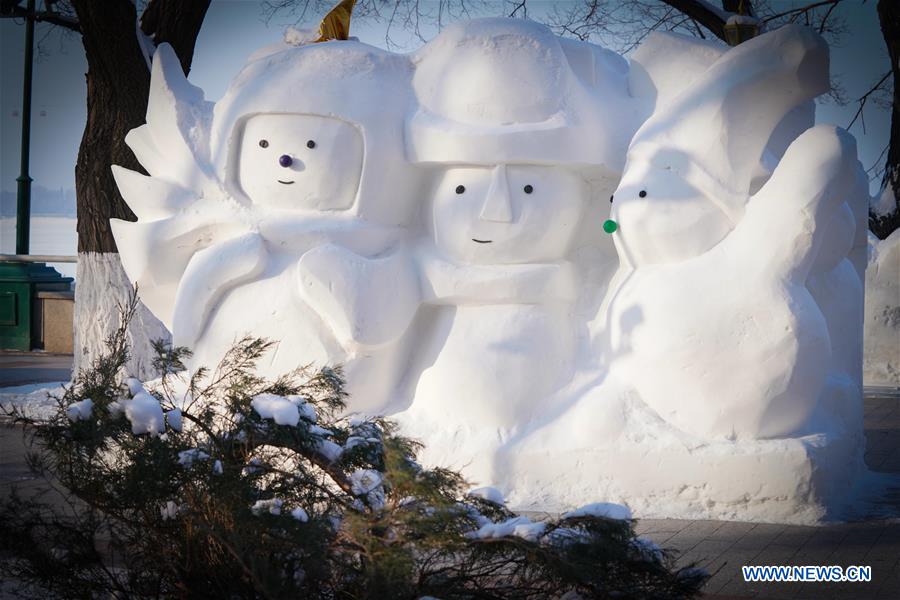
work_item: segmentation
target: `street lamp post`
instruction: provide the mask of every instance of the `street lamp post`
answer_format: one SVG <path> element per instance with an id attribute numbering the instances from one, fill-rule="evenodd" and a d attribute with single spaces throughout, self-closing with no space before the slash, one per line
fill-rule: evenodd
<path id="1" fill-rule="evenodd" d="M 32 179 L 29 174 L 31 113 L 32 95 L 34 28 L 35 0 L 28 0 L 25 28 L 25 39 L 23 87 L 23 101 L 21 135 L 21 154 L 20 173 L 17 182 L 16 254 L 29 254 L 30 224 L 31 186 Z"/>
<path id="2" fill-rule="evenodd" d="M 43 308 L 38 294 L 42 292 L 55 292 L 68 293 L 72 279 L 63 277 L 56 270 L 41 262 L 32 262 L 21 256 L 14 256 L 7 260 L 0 261 L 0 349 L 27 350 L 43 346 Z M 23 83 L 23 102 L 21 132 L 21 153 L 20 174 L 17 180 L 16 255 L 28 255 L 30 250 L 30 239 L 31 178 L 29 171 L 34 39 L 35 20 L 60 21 L 52 12 L 36 13 L 36 0 L 27 0 L 24 10 L 19 6 L 22 0 L 0 0 L 0 16 L 25 19 L 25 53 Z M 45 1 L 45 7 L 53 5 L 52 1 Z"/>

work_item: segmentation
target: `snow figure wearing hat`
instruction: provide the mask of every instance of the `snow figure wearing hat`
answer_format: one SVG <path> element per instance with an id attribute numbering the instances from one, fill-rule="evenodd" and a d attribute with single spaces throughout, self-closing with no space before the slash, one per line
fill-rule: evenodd
<path id="1" fill-rule="evenodd" d="M 327 365 L 358 361 L 361 373 L 357 383 L 371 389 L 364 378 L 391 368 L 389 352 L 376 356 L 364 355 L 344 342 L 305 301 L 299 260 L 309 249 L 328 244 L 342 245 L 361 255 L 388 254 L 411 217 L 416 178 L 402 160 L 402 124 L 409 102 L 409 60 L 351 40 L 277 49 L 251 58 L 214 109 L 202 99 L 202 92 L 187 83 L 169 46 L 162 46 L 155 57 L 147 124 L 129 134 L 128 142 L 151 177 L 116 168 L 116 177 L 123 195 L 141 219 L 137 223 L 113 222 L 128 276 L 138 283 L 143 300 L 172 330 L 175 343 L 194 349 L 193 365 L 216 365 L 233 342 L 248 333 L 280 342 L 258 365 L 262 373 L 275 376 L 304 364 Z M 390 344 L 394 332 L 382 327 L 367 341 L 375 345 Z M 360 402 L 378 402 L 373 393 L 359 396 Z"/>
<path id="2" fill-rule="evenodd" d="M 864 186 L 851 135 L 827 126 L 812 127 L 812 113 L 803 103 L 828 89 L 828 50 L 822 39 L 809 29 L 791 26 L 758 37 L 722 54 L 690 87 L 660 105 L 632 139 L 623 176 L 615 195 L 610 218 L 619 226 L 614 235 L 622 266 L 594 328 L 610 344 L 629 348 L 611 368 L 637 390 L 641 399 L 667 421 L 702 438 L 752 439 L 796 435 L 809 426 L 819 402 L 838 403 L 825 410 L 852 419 L 860 390 L 858 326 L 862 315 L 860 271 L 846 257 L 864 245 Z M 828 373 L 834 375 L 824 395 Z"/>
<path id="3" fill-rule="evenodd" d="M 422 215 L 428 238 L 417 248 L 425 303 L 412 327 L 420 344 L 408 380 L 413 405 L 398 417 L 408 433 L 429 436 L 423 460 L 441 465 L 467 462 L 466 475 L 486 481 L 491 477 L 493 450 L 510 436 L 514 435 L 570 381 L 575 371 L 585 321 L 576 316 L 577 304 L 585 289 L 585 276 L 572 259 L 589 205 L 595 198 L 592 182 L 615 177 L 638 117 L 626 90 L 627 66 L 622 57 L 589 44 L 562 40 L 540 25 L 523 20 L 483 19 L 450 26 L 416 54 L 413 84 L 419 106 L 407 125 L 409 159 L 432 172 L 431 201 Z"/>

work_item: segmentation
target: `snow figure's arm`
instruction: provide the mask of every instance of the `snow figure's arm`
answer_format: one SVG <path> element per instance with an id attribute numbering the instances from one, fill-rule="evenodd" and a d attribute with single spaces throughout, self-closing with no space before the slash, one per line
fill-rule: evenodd
<path id="1" fill-rule="evenodd" d="M 610 218 L 620 226 L 615 240 L 621 258 L 630 266 L 680 261 L 703 253 L 724 238 L 739 222 L 750 195 L 764 182 L 773 163 L 800 131 L 811 125 L 803 108 L 808 101 L 828 89 L 828 48 L 815 31 L 797 26 L 789 26 L 761 35 L 726 52 L 688 86 L 659 104 L 631 142 L 622 179 L 615 193 Z"/>
<path id="2" fill-rule="evenodd" d="M 167 327 L 171 328 L 176 289 L 192 254 L 217 240 L 235 235 L 235 230 L 247 230 L 236 225 L 224 214 L 217 214 L 232 204 L 215 202 L 223 195 L 209 167 L 208 132 L 213 104 L 204 101 L 202 91 L 187 82 L 175 53 L 168 44 L 161 44 L 155 53 L 152 67 L 146 124 L 129 132 L 125 140 L 149 176 L 117 166 L 112 167 L 114 177 L 124 199 L 138 218 L 137 222 L 112 220 L 111 225 L 125 270 L 131 280 L 137 283 L 142 300 Z"/>
<path id="3" fill-rule="evenodd" d="M 749 202 L 745 214 L 732 232 L 711 250 L 685 261 L 640 266 L 626 274 L 621 285 L 613 291 L 600 325 L 618 356 L 612 366 L 624 380 L 633 385 L 643 400 L 669 422 L 700 437 L 758 438 L 792 435 L 803 429 L 816 407 L 831 366 L 832 345 L 825 317 L 805 285 L 825 243 L 830 221 L 835 218 L 858 176 L 854 139 L 844 131 L 821 125 L 802 134 L 788 149 L 771 178 Z"/>
<path id="4" fill-rule="evenodd" d="M 249 233 L 201 250 L 193 256 L 177 290 L 172 329 L 174 345 L 192 347 L 202 334 L 208 318 L 222 296 L 229 289 L 254 278 L 265 269 L 267 254 L 262 238 L 257 233 Z"/>
<path id="5" fill-rule="evenodd" d="M 242 224 L 231 222 L 215 222 L 204 216 L 186 214 L 182 216 L 161 220 L 132 222 L 111 219 L 111 228 L 116 240 L 123 266 L 130 280 L 137 285 L 141 300 L 168 329 L 172 330 L 176 293 L 189 262 L 196 252 L 209 246 L 216 240 L 242 234 L 246 229 Z"/>
<path id="6" fill-rule="evenodd" d="M 326 244 L 306 252 L 300 259 L 297 270 L 301 297 L 331 328 L 338 340 L 347 348 L 355 345 L 376 346 L 396 340 L 407 330 L 421 302 L 419 278 L 412 260 L 402 247 L 378 258 L 366 258 L 334 244 Z"/>

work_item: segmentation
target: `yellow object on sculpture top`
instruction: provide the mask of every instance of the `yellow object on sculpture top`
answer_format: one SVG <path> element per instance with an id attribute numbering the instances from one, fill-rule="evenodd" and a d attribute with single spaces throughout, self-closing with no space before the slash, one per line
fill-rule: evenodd
<path id="1" fill-rule="evenodd" d="M 342 0 L 322 20 L 319 27 L 319 37 L 315 42 L 322 42 L 332 40 L 347 40 L 349 36 L 350 22 L 353 8 L 355 4 L 356 0 Z"/>

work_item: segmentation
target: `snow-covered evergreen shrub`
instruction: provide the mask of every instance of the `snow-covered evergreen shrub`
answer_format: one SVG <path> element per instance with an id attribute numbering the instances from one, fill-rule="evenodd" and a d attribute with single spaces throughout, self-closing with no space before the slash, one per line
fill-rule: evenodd
<path id="1" fill-rule="evenodd" d="M 535 523 L 506 509 L 494 493 L 464 494 L 465 483 L 457 473 L 444 469 L 424 469 L 415 462 L 418 443 L 398 435 L 389 420 L 341 417 L 345 397 L 340 369 L 311 372 L 302 368 L 270 382 L 254 375 L 253 366 L 273 344 L 252 337 L 239 340 L 216 370 L 182 378 L 185 349 L 157 345 L 160 378 L 147 384 L 119 376 L 128 360 L 127 324 L 135 305 L 123 311 L 122 325 L 108 340 L 108 352 L 78 374 L 59 401 L 55 418 L 41 423 L 17 413 L 36 443 L 31 465 L 59 484 L 70 506 L 13 496 L 2 509 L 0 528 L 8 558 L 3 567 L 14 580 L 64 597 L 307 598 L 552 598 L 573 592 L 584 598 L 686 598 L 696 595 L 706 576 L 695 569 L 674 570 L 668 553 L 635 536 L 632 522 L 581 511 Z"/>

